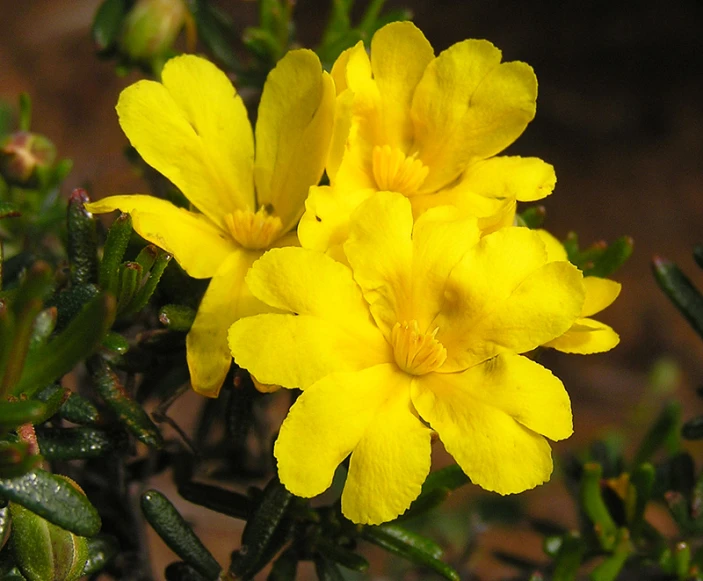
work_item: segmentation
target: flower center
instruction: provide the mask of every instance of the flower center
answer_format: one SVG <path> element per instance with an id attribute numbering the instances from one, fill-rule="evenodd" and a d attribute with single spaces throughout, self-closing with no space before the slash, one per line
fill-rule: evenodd
<path id="1" fill-rule="evenodd" d="M 409 197 L 417 194 L 429 172 L 429 168 L 413 155 L 408 157 L 401 151 L 388 145 L 374 147 L 372 155 L 372 165 L 373 173 L 378 189 L 382 191 L 394 191 Z"/>
<path id="2" fill-rule="evenodd" d="M 268 248 L 280 235 L 283 227 L 281 219 L 277 216 L 270 215 L 265 206 L 261 208 L 255 213 L 249 210 L 238 210 L 225 216 L 225 223 L 233 239 L 245 248 L 259 250 Z"/>
<path id="3" fill-rule="evenodd" d="M 396 323 L 391 332 L 391 342 L 393 346 L 395 359 L 399 367 L 408 373 L 414 375 L 423 375 L 436 370 L 444 363 L 447 357 L 447 350 L 440 342 L 435 339 L 438 329 L 433 330 L 432 334 L 420 333 L 417 321 L 413 320 L 410 322 Z"/>

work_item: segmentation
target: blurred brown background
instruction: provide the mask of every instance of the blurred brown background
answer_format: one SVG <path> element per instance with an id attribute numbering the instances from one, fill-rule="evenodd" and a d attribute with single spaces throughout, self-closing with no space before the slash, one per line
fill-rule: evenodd
<path id="1" fill-rule="evenodd" d="M 648 263 L 655 252 L 679 263 L 702 286 L 703 276 L 691 259 L 691 246 L 703 242 L 703 3 L 697 0 L 623 2 L 455 0 L 388 2 L 388 6 L 412 7 L 416 21 L 438 51 L 463 38 L 487 38 L 503 50 L 505 60 L 524 60 L 534 67 L 540 83 L 537 117 L 509 152 L 540 157 L 556 165 L 558 182 L 555 194 L 546 200 L 549 229 L 561 239 L 573 228 L 584 244 L 628 234 L 635 239 L 635 255 L 616 277 L 625 285 L 620 299 L 601 317 L 621 332 L 622 344 L 611 353 L 587 357 L 548 355 L 548 363 L 564 381 L 574 399 L 575 435 L 570 442 L 556 445 L 557 452 L 579 445 L 610 426 L 630 421 L 632 408 L 641 400 L 650 366 L 661 356 L 671 356 L 682 366 L 682 379 L 675 395 L 685 401 L 684 418 L 703 411 L 701 403 L 691 396 L 694 386 L 703 383 L 703 345 L 656 287 Z M 87 185 L 94 196 L 136 192 L 143 188 L 121 154 L 125 141 L 113 110 L 120 90 L 138 77 L 117 78 L 112 63 L 97 60 L 88 30 L 99 0 L 1 0 L 0 5 L 0 98 L 14 101 L 20 91 L 27 91 L 34 101 L 33 129 L 52 138 L 62 155 L 76 162 L 64 189 Z M 295 17 L 302 42 L 313 45 L 319 37 L 328 1 L 298 0 Z M 238 31 L 256 22 L 256 3 L 223 0 L 217 4 L 233 15 Z M 200 517 L 184 502 L 185 509 L 215 538 L 225 529 L 236 535 L 236 527 L 211 513 Z M 532 504 L 546 514 L 561 511 L 558 494 L 545 488 L 528 494 Z M 229 535 L 217 557 L 224 563 L 238 537 Z M 522 539 L 518 531 L 503 531 L 498 537 L 516 536 L 519 542 L 538 552 L 539 545 Z M 482 571 L 482 578 L 498 578 L 505 570 Z M 573 522 L 573 514 L 564 514 L 564 522 Z"/>

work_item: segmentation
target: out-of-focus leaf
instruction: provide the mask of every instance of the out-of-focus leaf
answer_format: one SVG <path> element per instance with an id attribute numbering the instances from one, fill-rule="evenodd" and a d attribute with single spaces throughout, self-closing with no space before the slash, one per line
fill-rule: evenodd
<path id="1" fill-rule="evenodd" d="M 164 571 L 166 581 L 207 581 L 207 578 L 201 575 L 197 570 L 187 563 L 180 561 L 169 564 Z"/>
<path id="2" fill-rule="evenodd" d="M 295 581 L 296 577 L 297 577 L 298 557 L 294 550 L 289 549 L 285 551 L 274 561 L 270 572 L 267 578 L 267 581 Z"/>
<path id="3" fill-rule="evenodd" d="M 220 61 L 231 71 L 237 71 L 240 67 L 232 45 L 229 39 L 234 37 L 233 25 L 227 16 L 206 0 L 195 0 L 191 5 L 196 23 L 199 37 L 213 54 Z"/>
<path id="4" fill-rule="evenodd" d="M 18 478 L 6 478 L 0 479 L 0 494 L 3 498 L 21 505 L 50 522 L 62 528 L 81 536 L 93 536 L 99 531 L 101 524 L 100 518 L 96 510 L 87 498 L 70 483 L 64 479 L 40 469 L 35 470 Z"/>
<path id="5" fill-rule="evenodd" d="M 187 481 L 178 484 L 178 492 L 184 499 L 217 512 L 239 519 L 246 520 L 252 512 L 253 506 L 251 500 L 247 497 L 236 492 L 210 485 Z"/>
<path id="6" fill-rule="evenodd" d="M 86 427 L 77 428 L 45 428 L 37 431 L 37 437 L 42 455 L 49 460 L 64 460 L 83 459 L 99 457 L 122 448 L 128 443 L 124 433 L 115 431 L 108 432 L 94 428 Z"/>
<path id="7" fill-rule="evenodd" d="M 204 546 L 180 514 L 164 495 L 154 490 L 149 490 L 142 495 L 141 506 L 145 517 L 157 533 L 173 551 L 208 579 L 217 579 L 222 569 L 212 555 Z"/>
<path id="8" fill-rule="evenodd" d="M 532 229 L 540 228 L 543 224 L 546 217 L 546 207 L 539 205 L 537 206 L 533 206 L 526 209 L 517 215 L 518 224 L 526 227 Z"/>
<path id="9" fill-rule="evenodd" d="M 612 554 L 601 563 L 591 572 L 590 579 L 593 581 L 613 581 L 617 578 L 632 550 L 632 546 L 630 540 L 629 531 L 625 528 L 620 528 L 617 534 L 616 544 L 614 545 Z"/>
<path id="10" fill-rule="evenodd" d="M 635 496 L 632 513 L 629 517 L 629 528 L 632 536 L 635 538 L 640 534 L 644 520 L 644 514 L 646 506 L 651 497 L 652 493 L 655 476 L 655 471 L 653 466 L 647 462 L 636 467 L 632 472 L 630 476 L 630 480 Z"/>
<path id="11" fill-rule="evenodd" d="M 340 545 L 332 540 L 323 537 L 317 542 L 318 550 L 323 556 L 336 563 L 343 566 L 348 569 L 361 572 L 366 571 L 369 567 L 369 562 L 362 556 L 355 552 Z"/>
<path id="12" fill-rule="evenodd" d="M 617 527 L 604 501 L 601 488 L 602 468 L 598 463 L 587 463 L 583 468 L 580 495 L 580 504 L 586 515 L 590 519 L 602 548 L 608 551 L 612 549 L 616 541 Z"/>
<path id="13" fill-rule="evenodd" d="M 608 277 L 622 266 L 629 258 L 632 254 L 634 245 L 632 238 L 628 236 L 624 236 L 617 239 L 605 248 L 601 254 L 595 260 L 592 268 L 584 270 L 584 276 Z"/>
<path id="14" fill-rule="evenodd" d="M 678 446 L 679 431 L 681 411 L 681 407 L 678 402 L 672 401 L 667 404 L 651 427 L 643 438 L 633 460 L 633 464 L 636 466 L 650 460 L 651 457 L 661 446 L 666 445 L 670 452 L 674 451 Z"/>
<path id="15" fill-rule="evenodd" d="M 560 537 L 561 543 L 555 558 L 554 569 L 552 579 L 554 581 L 574 581 L 580 567 L 586 547 L 582 539 L 578 533 L 572 532 Z"/>
<path id="16" fill-rule="evenodd" d="M 315 570 L 319 581 L 344 581 L 344 576 L 340 570 L 336 563 L 322 556 L 319 556 L 314 559 Z"/>
<path id="17" fill-rule="evenodd" d="M 170 304 L 162 307 L 159 313 L 159 320 L 167 329 L 174 331 L 181 331 L 185 332 L 189 331 L 194 321 L 196 312 L 194 309 L 183 305 L 176 305 Z"/>
<path id="18" fill-rule="evenodd" d="M 22 393 L 31 395 L 61 377 L 87 356 L 99 347 L 105 334 L 114 320 L 115 302 L 111 295 L 102 294 L 91 300 L 71 322 L 63 332 L 41 347 L 32 352 L 28 358 L 19 382 L 13 390 L 16 396 Z"/>
<path id="19" fill-rule="evenodd" d="M 13 429 L 20 425 L 29 423 L 33 424 L 45 418 L 47 406 L 43 402 L 34 400 L 26 400 L 22 401 L 0 401 L 0 430 L 6 430 Z"/>
<path id="20" fill-rule="evenodd" d="M 127 4 L 126 0 L 104 0 L 95 15 L 92 26 L 92 33 L 93 39 L 99 51 L 105 51 L 111 48 L 117 40 L 122 27 L 123 20 L 126 14 Z"/>
<path id="21" fill-rule="evenodd" d="M 24 475 L 38 466 L 43 458 L 32 453 L 28 444 L 24 442 L 12 442 L 0 441 L 0 478 L 16 478 Z"/>
<path id="22" fill-rule="evenodd" d="M 17 217 L 21 215 L 19 207 L 15 204 L 9 201 L 4 201 L 0 200 L 0 219 L 12 217 Z"/>

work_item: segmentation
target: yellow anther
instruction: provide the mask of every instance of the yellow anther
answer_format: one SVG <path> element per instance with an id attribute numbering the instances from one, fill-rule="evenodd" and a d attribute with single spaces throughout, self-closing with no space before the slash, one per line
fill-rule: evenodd
<path id="1" fill-rule="evenodd" d="M 263 206 L 255 213 L 248 210 L 237 210 L 233 213 L 226 215 L 224 219 L 231 236 L 244 248 L 257 250 L 266 249 L 281 235 L 283 226 L 281 219 L 277 216 L 269 215 Z"/>
<path id="2" fill-rule="evenodd" d="M 373 173 L 378 189 L 382 191 L 394 191 L 409 197 L 418 193 L 429 172 L 429 168 L 413 156 L 408 157 L 401 151 L 388 145 L 374 147 L 372 155 L 372 165 Z"/>
<path id="3" fill-rule="evenodd" d="M 438 329 L 436 329 L 431 333 L 421 333 L 417 321 L 413 320 L 410 322 L 396 323 L 391 332 L 391 340 L 394 350 L 395 360 L 399 367 L 408 373 L 414 375 L 423 375 L 439 369 L 447 358 L 447 352 L 445 347 L 435 339 Z"/>

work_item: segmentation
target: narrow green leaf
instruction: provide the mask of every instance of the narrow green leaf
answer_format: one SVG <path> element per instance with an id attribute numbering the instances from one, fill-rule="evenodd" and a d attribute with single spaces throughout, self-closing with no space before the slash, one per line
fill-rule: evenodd
<path id="1" fill-rule="evenodd" d="M 128 443 L 124 433 L 117 431 L 108 432 L 90 427 L 79 427 L 75 428 L 43 428 L 37 430 L 37 438 L 42 455 L 48 460 L 64 460 L 85 459 L 99 457 L 120 449 L 125 448 Z"/>
<path id="2" fill-rule="evenodd" d="M 652 263 L 653 273 L 659 286 L 684 316 L 698 334 L 703 338 L 703 297 L 700 292 L 673 262 L 655 256 Z"/>
<path id="3" fill-rule="evenodd" d="M 267 578 L 267 581 L 294 581 L 297 577 L 297 571 L 299 559 L 297 554 L 293 549 L 288 549 L 282 553 L 273 563 L 271 570 Z"/>
<path id="4" fill-rule="evenodd" d="M 162 251 L 158 251 L 155 260 L 151 269 L 148 273 L 146 279 L 141 287 L 137 292 L 132 302 L 127 309 L 128 314 L 140 312 L 145 307 L 155 290 L 166 268 L 172 257 L 173 256 Z"/>
<path id="5" fill-rule="evenodd" d="M 71 280 L 74 285 L 81 285 L 93 283 L 97 283 L 98 264 L 97 259 L 97 238 L 96 223 L 91 213 L 85 209 L 85 204 L 91 201 L 86 191 L 80 188 L 74 190 L 69 198 L 67 215 L 68 219 L 68 241 L 67 250 L 70 266 Z"/>
<path id="6" fill-rule="evenodd" d="M 0 507 L 0 550 L 4 547 L 10 535 L 11 529 L 11 516 L 9 510 L 9 506 L 5 505 L 7 506 Z"/>
<path id="7" fill-rule="evenodd" d="M 19 110 L 18 129 L 21 131 L 30 131 L 32 112 L 32 107 L 31 98 L 28 93 L 22 92 L 19 96 Z"/>
<path id="8" fill-rule="evenodd" d="M 675 565 L 675 573 L 679 580 L 683 581 L 689 578 L 689 570 L 691 562 L 691 549 L 688 543 L 683 541 L 677 543 L 675 547 L 673 556 Z"/>
<path id="9" fill-rule="evenodd" d="M 655 477 L 655 470 L 653 466 L 647 462 L 636 467 L 632 472 L 630 476 L 630 481 L 634 488 L 635 492 L 635 500 L 633 509 L 629 521 L 629 528 L 633 538 L 637 538 L 641 532 L 644 521 L 644 515 L 646 506 L 652 495 L 653 488 Z"/>
<path id="10" fill-rule="evenodd" d="M 234 35 L 233 25 L 227 16 L 205 0 L 196 0 L 192 5 L 199 37 L 218 60 L 222 62 L 229 70 L 236 71 L 241 68 L 230 40 Z"/>
<path id="11" fill-rule="evenodd" d="M 574 531 L 561 536 L 561 544 L 555 559 L 552 581 L 575 581 L 580 566 L 585 552 L 586 547 L 580 535 Z"/>
<path id="12" fill-rule="evenodd" d="M 366 37 L 369 41 L 377 29 L 377 24 L 382 9 L 385 4 L 385 0 L 371 0 L 368 5 L 363 15 L 360 23 L 358 27 Z"/>
<path id="13" fill-rule="evenodd" d="M 210 485 L 188 481 L 178 484 L 178 492 L 182 497 L 190 502 L 231 517 L 245 520 L 251 515 L 253 508 L 252 501 L 247 497 L 241 494 L 218 487 Z"/>
<path id="14" fill-rule="evenodd" d="M 447 499 L 451 492 L 450 488 L 438 487 L 422 493 L 411 505 L 406 512 L 399 516 L 396 520 L 401 521 L 418 516 L 419 515 L 428 512 L 441 504 Z"/>
<path id="15" fill-rule="evenodd" d="M 198 571 L 187 563 L 180 561 L 169 564 L 164 571 L 166 581 L 207 581 L 207 578 L 202 576 Z"/>
<path id="16" fill-rule="evenodd" d="M 129 214 L 123 213 L 116 218 L 108 232 L 99 269 L 99 286 L 104 290 L 116 295 L 118 290 L 119 274 L 119 270 L 132 233 L 132 220 Z"/>
<path id="17" fill-rule="evenodd" d="M 0 200 L 0 219 L 12 217 L 19 217 L 21 214 L 19 207 L 15 204 L 9 201 L 4 201 Z"/>
<path id="18" fill-rule="evenodd" d="M 142 266 L 135 262 L 127 262 L 122 265 L 120 273 L 119 289 L 117 295 L 118 314 L 122 314 L 126 313 L 131 303 L 134 298 L 140 283 L 142 276 Z"/>
<path id="19" fill-rule="evenodd" d="M 46 343 L 50 336 L 56 328 L 57 318 L 57 310 L 54 306 L 43 310 L 35 317 L 31 334 L 28 352 L 32 351 Z"/>
<path id="20" fill-rule="evenodd" d="M 116 332 L 110 331 L 106 335 L 102 343 L 103 348 L 121 355 L 125 354 L 129 349 L 129 342 L 120 334 Z"/>
<path id="21" fill-rule="evenodd" d="M 92 575 L 102 570 L 119 552 L 119 545 L 117 541 L 114 537 L 107 535 L 99 535 L 87 539 L 88 557 L 82 574 L 85 576 Z"/>
<path id="22" fill-rule="evenodd" d="M 460 577 L 452 567 L 440 560 L 442 553 L 442 549 L 432 541 L 395 525 L 382 525 L 380 526 L 366 526 L 362 529 L 361 536 L 368 541 L 392 553 L 402 557 L 414 563 L 428 567 L 446 579 L 453 581 L 459 581 Z"/>
<path id="23" fill-rule="evenodd" d="M 619 238 L 605 248 L 595 260 L 592 268 L 584 270 L 584 276 L 608 277 L 623 265 L 629 258 L 632 254 L 634 245 L 632 238 L 628 236 L 624 236 Z"/>
<path id="24" fill-rule="evenodd" d="M 439 488 L 454 490 L 466 484 L 470 483 L 470 480 L 458 465 L 452 465 L 430 473 L 422 487 L 421 496 Z"/>
<path id="25" fill-rule="evenodd" d="M 698 440 L 703 439 L 703 416 L 699 416 L 694 418 L 693 418 L 684 423 L 681 433 L 684 438 L 688 440 Z"/>
<path id="26" fill-rule="evenodd" d="M 681 408 L 680 403 L 673 401 L 667 404 L 643 438 L 633 460 L 633 465 L 637 466 L 651 459 L 652 455 L 661 447 L 665 445 L 672 451 L 677 445 L 680 424 Z"/>
<path id="27" fill-rule="evenodd" d="M 580 504 L 586 515 L 594 526 L 594 530 L 603 549 L 610 552 L 616 541 L 617 528 L 613 519 L 609 512 L 602 495 L 601 487 L 602 469 L 599 463 L 586 463 L 583 468 L 580 491 Z"/>
<path id="28" fill-rule="evenodd" d="M 40 348 L 30 354 L 19 382 L 14 390 L 15 396 L 24 393 L 31 395 L 61 377 L 87 356 L 99 347 L 105 334 L 110 327 L 114 318 L 115 302 L 113 296 L 102 294 L 90 301 L 71 322 L 62 333 Z"/>
<path id="29" fill-rule="evenodd" d="M 73 286 L 54 295 L 48 302 L 50 306 L 56 307 L 57 313 L 56 331 L 62 331 L 77 316 L 87 303 L 99 295 L 100 291 L 96 285 L 91 284 Z"/>
<path id="30" fill-rule="evenodd" d="M 29 472 L 38 466 L 41 463 L 42 457 L 32 453 L 29 446 L 26 442 L 12 442 L 0 441 L 0 478 L 14 478 L 19 477 Z"/>
<path id="31" fill-rule="evenodd" d="M 98 422 L 100 418 L 100 412 L 91 401 L 75 393 L 71 393 L 58 412 L 60 417 L 73 423 L 81 425 L 88 424 L 94 424 Z"/>
<path id="32" fill-rule="evenodd" d="M 340 545 L 330 539 L 322 537 L 317 543 L 319 551 L 323 556 L 336 563 L 348 569 L 361 572 L 366 571 L 369 567 L 369 563 L 364 557 L 353 551 Z"/>
<path id="33" fill-rule="evenodd" d="M 627 559 L 632 552 L 632 548 L 628 530 L 623 528 L 618 531 L 617 540 L 613 553 L 595 568 L 591 573 L 589 577 L 592 581 L 614 581 L 621 571 Z"/>
<path id="34" fill-rule="evenodd" d="M 170 304 L 162 307 L 159 313 L 159 320 L 168 330 L 185 332 L 189 331 L 195 319 L 196 311 L 188 306 Z"/>
<path id="35" fill-rule="evenodd" d="M 117 40 L 122 27 L 123 22 L 126 12 L 126 0 L 104 0 L 101 4 L 96 13 L 92 25 L 92 37 L 99 51 L 105 51 L 112 47 Z"/>
<path id="36" fill-rule="evenodd" d="M 19 504 L 50 522 L 62 528 L 81 536 L 93 536 L 99 531 L 101 525 L 100 518 L 96 510 L 84 494 L 77 490 L 74 485 L 62 478 L 40 469 L 35 470 L 18 478 L 0 479 L 0 496 L 8 500 Z"/>
<path id="37" fill-rule="evenodd" d="M 86 363 L 97 391 L 101 397 L 115 414 L 120 422 L 142 442 L 151 447 L 160 447 L 163 443 L 163 438 L 160 432 L 139 403 L 129 397 L 116 374 L 105 360 L 97 355 L 89 358 Z"/>
<path id="38" fill-rule="evenodd" d="M 15 315 L 9 307 L 6 301 L 0 298 L 0 387 L 3 382 L 2 380 L 5 374 L 5 370 L 10 360 L 14 338 L 15 328 Z"/>
<path id="39" fill-rule="evenodd" d="M 332 561 L 321 556 L 317 556 L 314 560 L 315 570 L 319 581 L 344 581 L 345 579 L 337 564 Z"/>
<path id="40" fill-rule="evenodd" d="M 170 549 L 208 579 L 217 579 L 221 570 L 220 566 L 168 499 L 162 494 L 154 490 L 149 490 L 141 496 L 141 507 L 147 520 Z"/>
<path id="41" fill-rule="evenodd" d="M 0 430 L 6 431 L 28 423 L 34 424 L 46 417 L 47 406 L 44 402 L 33 400 L 23 400 L 19 401 L 0 401 Z"/>
<path id="42" fill-rule="evenodd" d="M 532 229 L 540 228 L 543 224 L 546 217 L 546 208 L 541 205 L 536 206 L 532 206 L 517 215 L 518 221 L 520 223 L 526 227 Z"/>

